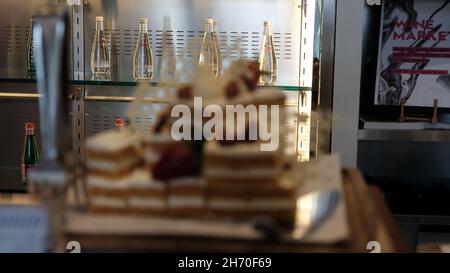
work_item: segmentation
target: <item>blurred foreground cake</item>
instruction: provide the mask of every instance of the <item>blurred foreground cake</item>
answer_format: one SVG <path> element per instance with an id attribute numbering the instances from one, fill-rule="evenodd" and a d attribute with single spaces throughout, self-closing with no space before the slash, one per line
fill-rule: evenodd
<path id="1" fill-rule="evenodd" d="M 209 215 L 219 219 L 229 219 L 250 220 L 260 218 L 265 218 L 269 217 L 275 220 L 283 226 L 290 226 L 293 224 L 296 207 L 296 189 L 291 185 L 285 185 L 279 183 L 271 185 L 255 186 L 255 184 L 247 184 L 234 186 L 230 185 L 208 185 L 207 190 L 206 210 Z"/>
<path id="2" fill-rule="evenodd" d="M 94 136 L 87 141 L 85 154 L 86 162 L 86 179 L 88 188 L 90 195 L 90 204 L 92 210 L 104 212 L 126 210 L 127 192 L 130 180 L 136 179 L 135 168 L 140 163 L 141 159 L 138 146 L 139 141 L 136 135 L 131 133 L 127 129 L 120 132 L 110 131 Z"/>
<path id="3" fill-rule="evenodd" d="M 258 142 L 230 144 L 221 144 L 215 141 L 211 141 L 206 144 L 204 156 L 204 176 L 209 184 L 238 186 L 243 185 L 255 184 L 255 186 L 268 185 L 272 185 L 277 184 L 279 179 L 282 174 L 283 154 L 277 149 L 274 151 L 261 151 L 261 144 Z"/>
<path id="4" fill-rule="evenodd" d="M 171 216 L 178 217 L 200 218 L 204 213 L 205 203 L 204 192 L 206 188 L 204 182 L 199 178 L 188 177 L 184 178 L 175 179 L 169 182 L 169 188 L 168 203 Z"/>
<path id="5" fill-rule="evenodd" d="M 89 188 L 92 213 L 125 213 L 161 217 L 247 221 L 259 217 L 271 217 L 286 226 L 293 224 L 296 205 L 296 188 L 283 180 L 283 127 L 278 130 L 270 126 L 284 124 L 284 95 L 280 92 L 270 89 L 257 88 L 259 72 L 254 62 L 240 61 L 232 65 L 232 70 L 228 71 L 223 78 L 208 78 L 200 80 L 194 84 L 182 86 L 177 90 L 178 98 L 159 114 L 150 134 L 133 133 L 128 130 L 117 132 L 108 131 L 95 136 L 88 140 L 86 147 L 87 182 Z M 279 144 L 271 149 L 261 149 L 268 141 L 250 138 L 251 120 L 227 122 L 221 124 L 224 131 L 233 127 L 234 138 L 230 140 L 189 140 L 175 141 L 170 133 L 174 121 L 170 115 L 172 107 L 179 104 L 186 105 L 192 110 L 194 97 L 202 97 L 204 107 L 215 105 L 225 110 L 227 105 L 259 106 L 278 107 L 280 115 L 272 115 L 270 110 L 263 114 L 267 119 L 264 126 L 275 134 Z M 187 129 L 194 131 L 196 122 L 192 120 L 192 128 Z M 209 118 L 202 117 L 202 121 L 207 122 Z M 261 118 L 256 125 L 261 126 Z M 241 140 L 238 136 L 246 136 Z"/>

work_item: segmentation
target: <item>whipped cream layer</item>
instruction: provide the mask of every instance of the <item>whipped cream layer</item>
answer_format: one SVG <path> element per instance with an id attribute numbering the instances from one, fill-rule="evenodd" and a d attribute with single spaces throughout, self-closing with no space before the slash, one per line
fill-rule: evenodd
<path id="1" fill-rule="evenodd" d="M 138 188 L 144 188 L 148 187 L 155 188 L 162 188 L 165 186 L 161 183 L 157 183 L 152 180 L 150 175 L 148 171 L 144 169 L 137 169 L 128 175 L 117 179 L 113 179 L 100 176 L 96 175 L 88 175 L 87 179 L 87 183 L 88 187 L 92 187 L 110 189 L 114 189 L 121 190 L 135 187 Z"/>
<path id="2" fill-rule="evenodd" d="M 125 128 L 119 132 L 113 130 L 109 130 L 101 133 L 89 138 L 86 143 L 86 149 L 90 150 L 94 152 L 100 152 L 115 153 L 130 147 L 138 147 L 140 143 L 140 136 L 136 133 L 134 133 L 129 130 Z"/>
<path id="3" fill-rule="evenodd" d="M 129 204 L 131 207 L 149 209 L 164 209 L 168 207 L 164 198 L 158 198 L 154 197 L 150 198 L 140 197 L 130 197 L 129 200 Z"/>
<path id="4" fill-rule="evenodd" d="M 109 197 L 101 196 L 93 196 L 95 197 L 91 197 L 90 200 L 91 205 L 101 207 L 120 208 L 125 208 L 126 206 L 126 202 L 124 199 L 118 198 Z"/>
<path id="5" fill-rule="evenodd" d="M 212 198 L 207 201 L 207 207 L 211 209 L 216 209 L 237 210 L 245 210 L 249 208 L 249 202 L 248 200 L 240 199 L 236 199 L 228 198 L 230 199 L 224 198 Z"/>
<path id="6" fill-rule="evenodd" d="M 265 177 L 278 177 L 281 173 L 280 169 L 276 168 L 272 169 L 266 168 L 252 168 L 252 167 L 245 169 L 239 169 L 223 167 L 209 167 L 204 170 L 205 176 L 212 178 L 225 178 L 223 177 L 237 178 L 235 177 L 241 178 L 252 177 L 250 178 Z"/>
<path id="7" fill-rule="evenodd" d="M 204 205 L 204 201 L 202 197 L 203 196 L 178 196 L 174 195 L 176 196 L 169 196 L 168 201 L 169 207 L 174 208 L 202 208 Z"/>
<path id="8" fill-rule="evenodd" d="M 104 171 L 112 172 L 120 170 L 126 170 L 136 165 L 141 160 L 137 157 L 132 157 L 134 158 L 129 158 L 118 161 L 111 161 L 96 159 L 92 159 L 86 160 L 86 165 L 88 169 Z"/>

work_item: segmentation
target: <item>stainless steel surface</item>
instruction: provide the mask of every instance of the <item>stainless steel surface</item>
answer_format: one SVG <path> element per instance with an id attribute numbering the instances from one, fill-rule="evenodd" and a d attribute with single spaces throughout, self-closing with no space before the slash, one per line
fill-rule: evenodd
<path id="1" fill-rule="evenodd" d="M 85 90 L 84 86 L 73 86 L 74 91 L 73 100 L 73 110 L 69 113 L 72 113 L 72 123 L 73 136 L 72 140 L 73 150 L 74 154 L 78 160 L 84 159 L 84 154 L 85 132 L 85 117 L 84 100 Z"/>
<path id="2" fill-rule="evenodd" d="M 137 19 L 141 17 L 149 17 L 149 31 L 155 55 L 154 64 L 158 63 L 163 51 L 163 42 L 164 16 L 169 16 L 172 29 L 168 36 L 168 46 L 174 44 L 177 57 L 178 67 L 180 62 L 198 63 L 198 50 L 203 32 L 203 23 L 205 18 L 214 18 L 217 22 L 219 44 L 224 66 L 231 59 L 235 59 L 240 56 L 249 58 L 257 59 L 260 46 L 264 20 L 269 20 L 273 22 L 274 41 L 279 65 L 278 77 L 280 82 L 291 84 L 299 84 L 300 36 L 300 1 L 296 0 L 275 1 L 255 0 L 248 1 L 228 0 L 209 1 L 205 0 L 192 0 L 188 1 L 180 0 L 155 1 L 137 0 L 112 0 L 108 1 L 90 0 L 84 12 L 85 36 L 85 52 L 90 49 L 94 34 L 95 16 L 105 16 L 105 29 L 110 32 L 113 72 L 120 74 L 132 74 L 132 54 L 135 44 L 138 30 Z M 86 71 L 90 70 L 88 53 L 85 64 Z M 156 78 L 158 78 L 158 71 L 156 71 Z"/>
<path id="3" fill-rule="evenodd" d="M 224 64 L 241 56 L 256 59 L 258 55 L 264 20 L 271 20 L 274 26 L 274 35 L 277 57 L 280 65 L 279 78 L 286 85 L 298 85 L 300 73 L 301 0 L 252 0 L 248 1 L 228 0 L 209 1 L 205 0 L 172 0 L 166 1 L 126 0 L 87 0 L 85 5 L 70 7 L 72 50 L 71 66 L 73 70 L 72 76 L 76 79 L 83 79 L 85 75 L 89 75 L 89 53 L 93 36 L 94 16 L 104 15 L 107 29 L 112 30 L 112 51 L 117 73 L 126 74 L 131 72 L 131 57 L 137 33 L 137 19 L 144 16 L 149 17 L 149 27 L 151 34 L 156 66 L 163 52 L 164 38 L 168 41 L 167 46 L 174 46 L 177 57 L 177 70 L 189 68 L 190 63 L 197 63 L 195 43 L 203 31 L 203 19 L 211 17 L 218 21 L 218 32 Z M 132 87 L 94 86 L 71 86 L 73 94 L 70 117 L 74 120 L 69 130 L 59 123 L 58 127 L 58 138 L 70 133 L 75 152 L 82 158 L 84 153 L 84 140 L 92 134 L 114 127 L 114 118 L 126 118 L 127 109 L 134 98 Z M 28 121 L 33 121 L 39 126 L 38 96 L 35 85 L 27 83 L 22 84 L 0 83 L 0 141 L 5 144 L 5 151 L 0 158 L 0 174 L 6 174 L 10 177 L 19 176 L 20 157 L 23 141 L 23 124 Z M 23 0 L 4 0 L 0 13 L 0 69 L 25 69 L 26 53 L 26 44 L 29 32 L 29 19 L 38 6 L 49 3 L 45 0 L 36 0 L 31 2 Z M 298 149 L 298 134 L 306 134 L 308 125 L 299 122 L 296 113 L 288 121 L 288 126 L 299 129 L 290 137 L 291 146 Z M 288 91 L 290 108 L 298 112 L 299 94 Z M 154 120 L 154 114 L 144 117 L 139 117 L 137 122 L 148 128 Z M 156 109 L 163 107 L 166 101 L 151 98 L 145 100 Z M 169 16 L 171 28 L 163 38 L 164 16 Z M 7 188 L 16 183 L 9 178 L 8 182 L 0 182 L 0 190 L 7 184 Z M 40 141 L 39 129 L 36 135 Z M 238 46 L 243 49 L 238 51 Z"/>
<path id="4" fill-rule="evenodd" d="M 450 142 L 407 141 L 401 140 L 394 141 L 390 139 L 386 141 L 359 140 L 358 145 L 358 167 L 364 174 L 374 178 L 375 182 L 382 183 L 386 177 L 389 181 L 393 180 L 412 184 L 421 182 L 423 186 L 432 186 L 435 182 L 444 181 L 450 177 L 450 169 L 448 166 L 450 150 Z"/>
<path id="5" fill-rule="evenodd" d="M 87 101 L 95 101 L 114 102 L 132 102 L 136 100 L 136 97 L 118 96 L 85 96 L 84 100 Z M 169 103 L 169 100 L 167 99 L 150 98 L 146 98 L 141 102 L 146 103 Z M 1 92 L 0 95 L 1 97 Z"/>
<path id="6" fill-rule="evenodd" d="M 297 199 L 297 208 L 295 224 L 295 228 L 291 236 L 295 239 L 301 239 L 308 235 L 325 222 L 332 213 L 336 207 L 340 198 L 340 193 L 336 191 L 321 191 L 317 192 L 314 192 L 301 196 Z"/>
<path id="7" fill-rule="evenodd" d="M 84 80 L 84 40 L 83 19 L 84 21 L 83 12 L 83 6 L 72 6 L 72 18 L 71 22 L 72 28 L 72 56 L 73 80 Z"/>
<path id="8" fill-rule="evenodd" d="M 297 114 L 294 119 L 296 124 L 297 124 L 296 133 L 291 133 L 293 138 L 295 138 L 296 147 L 295 151 L 299 157 L 299 160 L 304 161 L 309 161 L 311 149 L 310 145 L 311 135 L 311 129 L 312 113 L 311 109 L 312 101 L 312 96 L 311 92 L 298 92 L 297 103 L 296 101 L 297 109 Z"/>
<path id="9" fill-rule="evenodd" d="M 42 96 L 39 101 L 39 109 L 41 124 L 42 144 L 40 165 L 57 162 L 61 154 L 64 153 L 67 146 L 62 143 L 69 137 L 58 139 L 57 135 L 58 127 L 63 125 L 63 129 L 68 128 L 66 98 L 68 93 L 67 86 L 66 67 L 67 49 L 67 36 L 70 30 L 69 29 L 66 9 L 51 8 L 43 14 L 36 15 L 36 24 L 33 30 L 34 41 L 34 45 L 36 52 L 36 65 L 38 89 L 39 93 Z"/>
<path id="10" fill-rule="evenodd" d="M 47 0 L 35 0 L 31 1 L 25 0 L 1 0 L 0 19 L 0 69 L 26 69 L 26 55 L 27 41 L 30 30 L 30 20 L 32 15 L 34 14 L 37 7 L 48 2 Z"/>
<path id="11" fill-rule="evenodd" d="M 328 154 L 331 150 L 331 129 L 332 125 L 331 114 L 333 110 L 334 66 L 334 52 L 336 24 L 336 0 L 322 0 L 322 11 L 321 20 L 322 24 L 321 41 L 320 70 L 319 107 L 318 128 L 318 142 L 317 146 L 318 150 L 318 154 Z"/>
<path id="12" fill-rule="evenodd" d="M 368 141 L 375 141 L 398 142 L 450 142 L 450 131 L 430 130 L 371 130 L 366 129 L 362 130 L 359 130 L 359 140 Z"/>
<path id="13" fill-rule="evenodd" d="M 129 121 L 128 117 L 126 116 L 128 109 L 129 104 L 120 102 L 86 102 L 85 105 L 86 114 L 85 127 L 85 137 L 87 138 L 92 135 L 106 130 L 114 128 L 114 123 L 115 119 L 119 118 L 123 119 L 127 124 Z M 151 124 L 154 122 L 155 117 L 138 117 L 135 122 L 143 125 L 141 126 L 149 128 L 145 131 L 149 132 Z"/>
<path id="14" fill-rule="evenodd" d="M 3 145 L 0 157 L 0 174 L 2 178 L 0 180 L 0 190 L 6 190 L 21 191 L 25 189 L 21 181 L 21 177 L 20 164 L 24 138 L 25 134 L 24 125 L 27 122 L 34 122 L 37 128 L 35 132 L 39 147 L 41 138 L 38 101 L 35 84 L 24 84 L 0 83 L 0 92 L 7 97 L 0 97 L 0 141 Z M 63 126 L 58 125 L 58 140 L 68 135 L 72 138 L 72 130 L 68 130 L 64 132 Z M 72 100 L 67 100 L 68 104 Z"/>
<path id="15" fill-rule="evenodd" d="M 25 133 L 24 126 L 25 122 L 35 122 L 37 129 L 39 123 L 38 108 L 38 104 L 37 100 L 12 100 L 10 99 L 6 100 L 0 99 L 0 140 L 3 145 L 0 160 L 0 168 L 5 169 L 16 169 L 19 178 L 20 174 L 20 160 L 22 152 Z M 40 139 L 40 130 L 36 130 L 36 135 L 38 142 Z M 5 182 L 9 184 L 12 182 L 6 181 L 4 182 L 0 181 L 0 189 Z M 15 182 L 20 182 L 20 179 Z M 0 173 L 4 173 L 1 170 Z"/>
<path id="16" fill-rule="evenodd" d="M 104 130 L 114 128 L 114 118 L 122 118 L 129 122 L 127 115 L 127 109 L 136 98 L 134 96 L 134 88 L 119 87 L 111 88 L 106 92 L 103 87 L 88 86 L 84 99 L 86 110 L 86 137 Z M 286 150 L 289 154 L 302 153 L 302 158 L 306 158 L 308 154 L 306 145 L 309 134 L 309 116 L 305 119 L 299 118 L 299 103 L 300 92 L 285 92 L 287 99 L 286 105 L 288 134 L 286 137 Z M 162 90 L 153 86 L 147 95 L 151 96 L 144 99 L 142 103 L 149 104 L 145 107 L 154 109 L 149 113 L 156 113 L 169 102 L 168 101 Z M 137 118 L 136 122 L 142 125 L 146 129 L 143 131 L 148 131 L 155 118 L 155 114 L 149 114 L 146 116 Z M 310 105 L 310 97 L 307 97 L 304 103 Z"/>
<path id="17" fill-rule="evenodd" d="M 163 39 L 168 40 L 167 47 L 175 46 L 179 70 L 182 63 L 197 63 L 197 58 L 194 43 L 199 47 L 203 31 L 203 18 L 215 18 L 218 23 L 219 42 L 224 63 L 240 56 L 250 58 L 257 59 L 264 20 L 268 19 L 273 21 L 275 45 L 280 68 L 278 77 L 282 83 L 299 84 L 300 66 L 300 27 L 301 9 L 299 5 L 301 1 L 273 1 L 254 0 L 246 2 L 234 0 L 206 1 L 186 1 L 176 0 L 151 2 L 142 0 L 122 1 L 103 1 L 95 0 L 89 2 L 84 11 L 85 39 L 85 52 L 90 51 L 94 30 L 95 16 L 104 16 L 106 29 L 112 32 L 112 53 L 113 73 L 124 75 L 131 74 L 132 68 L 131 59 L 137 33 L 137 19 L 141 17 L 149 17 L 149 29 L 155 56 L 154 64 L 158 64 L 164 48 Z M 86 137 L 105 129 L 113 128 L 115 118 L 124 118 L 127 122 L 126 113 L 127 103 L 134 100 L 132 92 L 126 88 L 112 88 L 105 93 L 101 88 L 88 86 L 86 92 L 85 101 L 86 117 Z M 168 37 L 163 37 L 164 23 L 164 17 L 169 17 L 172 29 L 168 31 Z M 140 122 L 149 128 L 155 116 L 140 117 Z M 86 54 L 85 70 L 89 71 L 89 54 Z M 236 20 L 236 14 L 246 14 Z M 291 147 L 297 147 L 297 137 Z M 156 98 L 155 102 L 167 102 Z M 288 122 L 297 124 L 297 119 Z M 236 51 L 238 47 L 242 47 L 241 52 Z M 155 107 L 162 107 L 159 103 Z M 155 78 L 158 79 L 158 71 Z M 233 13 L 233 17 L 228 16 Z"/>
<path id="18" fill-rule="evenodd" d="M 122 118 L 127 123 L 129 123 L 129 118 L 127 115 L 130 104 L 135 99 L 134 94 L 135 88 L 131 87 L 118 87 L 110 88 L 106 91 L 103 87 L 94 86 L 85 87 L 86 89 L 84 100 L 85 114 L 85 136 L 86 138 L 96 133 L 102 132 L 102 131 L 114 128 L 114 122 L 116 118 Z M 165 98 L 164 93 L 165 92 L 153 86 L 147 93 L 151 96 L 145 100 L 148 102 L 153 102 L 145 106 L 154 110 L 149 112 L 152 113 L 157 112 L 167 105 L 167 101 Z M 134 121 L 145 131 L 149 132 L 151 124 L 153 123 L 155 118 L 154 114 L 149 114 L 146 116 L 142 116 L 136 117 Z"/>

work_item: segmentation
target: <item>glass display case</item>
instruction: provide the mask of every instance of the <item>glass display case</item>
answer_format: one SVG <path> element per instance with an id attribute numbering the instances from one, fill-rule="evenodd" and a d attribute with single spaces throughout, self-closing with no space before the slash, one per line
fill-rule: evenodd
<path id="1" fill-rule="evenodd" d="M 263 22 L 269 20 L 272 26 L 273 40 L 278 66 L 277 82 L 273 86 L 286 93 L 288 117 L 287 153 L 298 156 L 299 160 L 304 161 L 316 156 L 318 148 L 317 89 L 313 84 L 313 77 L 318 87 L 318 69 L 313 69 L 321 56 L 321 25 L 322 1 L 292 0 L 254 0 L 250 1 L 226 0 L 211 1 L 203 0 L 180 0 L 158 1 L 133 0 L 129 1 L 113 0 L 88 0 L 82 1 L 54 1 L 70 9 L 71 36 L 70 85 L 70 110 L 71 130 L 69 134 L 75 154 L 82 158 L 84 154 L 84 141 L 89 136 L 114 127 L 114 119 L 121 118 L 128 122 L 127 110 L 135 98 L 134 92 L 138 84 L 133 78 L 133 53 L 139 30 L 138 18 L 148 18 L 148 30 L 153 52 L 154 75 L 150 87 L 157 96 L 147 99 L 155 108 L 167 103 L 162 92 L 176 82 L 184 82 L 193 80 L 189 76 L 197 71 L 199 50 L 204 31 L 203 26 L 205 18 L 215 18 L 216 36 L 220 50 L 222 71 L 228 67 L 232 61 L 241 58 L 257 60 L 260 51 L 263 33 Z M 39 123 L 38 98 L 35 76 L 27 71 L 27 48 L 31 26 L 30 21 L 37 7 L 48 2 L 43 0 L 35 1 L 30 4 L 24 0 L 3 0 L 0 20 L 0 139 L 3 144 L 3 151 L 0 157 L 0 175 L 5 178 L 0 183 L 0 191 L 24 191 L 26 187 L 20 183 L 20 160 L 25 132 L 23 127 L 26 122 Z M 101 79 L 93 77 L 91 69 L 91 52 L 95 31 L 96 16 L 103 16 L 111 68 L 109 77 Z M 169 83 L 162 81 L 161 68 L 165 51 L 173 52 L 176 80 Z M 137 122 L 149 126 L 156 120 L 154 116 L 138 117 Z M 39 129 L 35 135 L 40 140 Z M 14 9 L 14 14 L 6 12 Z"/>

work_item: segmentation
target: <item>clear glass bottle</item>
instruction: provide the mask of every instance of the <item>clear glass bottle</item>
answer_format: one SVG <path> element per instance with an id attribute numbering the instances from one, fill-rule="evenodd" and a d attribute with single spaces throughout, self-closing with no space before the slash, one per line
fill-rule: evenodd
<path id="1" fill-rule="evenodd" d="M 276 83 L 277 79 L 277 61 L 273 41 L 271 30 L 271 25 L 270 21 L 264 21 L 264 31 L 263 33 L 261 49 L 260 49 L 258 61 L 259 61 L 259 68 L 261 72 L 261 75 L 259 83 L 263 85 L 271 85 Z"/>
<path id="2" fill-rule="evenodd" d="M 176 54 L 174 46 L 173 31 L 172 33 L 171 27 L 170 18 L 166 16 L 164 17 L 163 36 L 163 40 L 162 45 L 163 49 L 161 58 L 159 58 L 159 80 L 157 81 L 164 82 L 169 82 L 175 80 L 176 64 Z"/>
<path id="3" fill-rule="evenodd" d="M 199 61 L 199 68 L 204 69 L 210 70 L 213 76 L 218 76 L 220 73 L 220 68 L 221 64 L 220 59 L 220 52 L 218 44 L 216 37 L 215 27 L 215 23 L 214 19 L 205 19 L 205 31 L 200 52 Z"/>
<path id="4" fill-rule="evenodd" d="M 33 42 L 33 31 L 34 25 L 36 20 L 34 16 L 30 19 L 30 30 L 27 43 L 27 71 L 30 73 L 34 73 L 36 68 L 35 63 L 35 50 Z"/>
<path id="5" fill-rule="evenodd" d="M 99 76 L 107 76 L 110 72 L 110 65 L 108 45 L 106 37 L 106 34 L 104 30 L 104 23 L 103 25 L 104 20 L 102 16 L 98 16 L 96 19 L 96 26 L 94 39 L 91 52 L 91 69 L 94 77 Z"/>
<path id="6" fill-rule="evenodd" d="M 139 18 L 139 34 L 137 42 L 135 48 L 133 58 L 133 78 L 136 80 L 149 80 L 153 79 L 153 56 L 151 43 L 149 37 L 147 26 L 148 22 L 148 18 Z"/>

